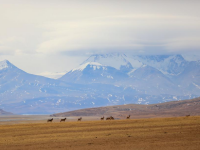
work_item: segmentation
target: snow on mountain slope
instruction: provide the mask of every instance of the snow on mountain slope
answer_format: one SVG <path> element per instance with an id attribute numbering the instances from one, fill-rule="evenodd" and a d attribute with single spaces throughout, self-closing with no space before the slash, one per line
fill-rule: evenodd
<path id="1" fill-rule="evenodd" d="M 90 62 L 96 62 L 101 64 L 105 66 L 109 66 L 117 69 L 129 74 L 135 70 L 135 69 L 139 68 L 143 65 L 148 65 L 157 69 L 169 77 L 176 76 L 179 74 L 184 70 L 188 63 L 181 55 L 139 55 L 133 56 L 124 54 L 116 53 L 111 53 L 107 54 L 98 54 L 90 56 L 87 60 L 82 63 L 82 65 L 83 65 Z"/>
<path id="2" fill-rule="evenodd" d="M 72 72 L 77 71 L 83 71 L 88 65 L 94 69 L 92 70 L 100 69 L 103 65 L 97 62 L 89 62 L 85 63 L 83 65 L 83 63 L 78 67 L 72 70 Z M 105 67 L 102 68 L 105 69 Z"/>
<path id="3" fill-rule="evenodd" d="M 188 63 L 181 55 L 142 55 L 140 56 L 132 56 L 132 59 L 137 60 L 144 64 L 151 66 L 157 69 L 163 73 L 164 74 L 170 76 L 176 76 L 182 72 L 184 70 Z M 133 66 L 134 68 L 134 64 L 132 64 Z"/>
<path id="4" fill-rule="evenodd" d="M 99 63 L 95 62 L 86 62 L 86 63 L 79 66 L 79 67 L 72 70 L 66 74 L 62 77 L 59 79 L 61 80 L 69 82 L 79 83 L 84 84 L 92 83 L 111 84 L 111 83 L 113 84 L 117 81 L 123 80 L 129 76 L 125 73 L 124 73 L 121 71 L 109 66 L 105 66 Z"/>
<path id="5" fill-rule="evenodd" d="M 107 54 L 98 54 L 90 56 L 87 60 L 82 63 L 83 64 L 85 64 L 89 62 L 97 62 L 105 66 L 109 66 L 122 71 L 128 72 L 133 69 L 133 68 L 130 62 L 126 59 L 128 57 L 124 54 L 116 53 L 111 53 Z"/>
<path id="6" fill-rule="evenodd" d="M 12 68 L 17 68 L 7 60 L 3 60 L 5 61 L 0 61 L 0 70 L 2 70 Z"/>
<path id="7" fill-rule="evenodd" d="M 163 93 L 184 94 L 181 89 L 178 85 L 173 79 L 183 72 L 188 65 L 190 63 L 184 59 L 181 55 L 152 55 L 132 56 L 128 56 L 124 54 L 114 53 L 109 54 L 98 55 L 92 55 L 83 63 L 79 67 L 72 70 L 62 77 L 60 79 L 64 81 L 84 84 L 91 83 L 95 83 L 112 84 L 120 86 L 126 87 L 130 86 L 139 91 L 143 91 L 143 93 L 147 93 L 151 94 L 151 92 L 155 94 Z M 128 69 L 124 71 L 123 66 L 130 66 L 132 67 L 127 67 Z"/>
<path id="8" fill-rule="evenodd" d="M 193 92 L 191 93 L 198 94 L 200 91 L 200 61 L 193 61 L 189 62 L 184 71 L 179 75 L 175 78 L 174 77 L 174 82 L 176 82 L 181 88 L 185 89 L 185 93 L 188 93 L 186 94 Z"/>
<path id="9" fill-rule="evenodd" d="M 5 60 L 3 61 L 1 61 L 0 64 L 0 70 L 8 68 L 8 67 L 12 67 L 11 63 L 8 62 L 10 61 Z"/>
<path id="10" fill-rule="evenodd" d="M 4 103 L 19 102 L 25 99 L 29 99 L 34 97 L 47 96 L 58 94 L 60 92 L 58 86 L 61 82 L 58 80 L 47 78 L 40 76 L 29 74 L 18 68 L 6 60 L 1 62 L 0 63 L 1 68 L 0 73 L 0 104 Z"/>
<path id="11" fill-rule="evenodd" d="M 131 73 L 128 75 L 131 77 L 129 81 L 128 82 L 130 86 L 130 83 L 132 87 L 138 90 L 143 91 L 143 93 L 156 95 L 165 94 L 180 94 L 181 96 L 181 92 L 176 84 L 175 84 L 161 72 L 155 68 L 152 67 L 147 65 L 144 65 L 142 66 Z"/>
<path id="12" fill-rule="evenodd" d="M 187 63 L 186 67 L 182 65 L 184 60 L 177 56 L 157 56 L 149 58 L 142 58 L 138 56 L 137 59 L 123 54 L 115 54 L 113 55 L 109 54 L 104 56 L 100 55 L 93 56 L 93 59 L 97 57 L 96 61 L 89 61 L 84 63 L 80 66 L 70 71 L 58 80 L 51 79 L 26 73 L 13 65 L 7 61 L 0 62 L 0 107 L 7 111 L 18 113 L 51 113 L 69 110 L 110 105 L 137 103 L 146 104 L 170 101 L 171 100 L 175 100 L 191 98 L 199 96 L 200 87 L 199 80 L 200 82 L 198 68 L 200 68 L 197 62 L 191 63 Z M 179 77 L 183 80 L 179 86 L 165 75 L 158 69 L 151 66 L 157 64 L 159 68 L 163 69 L 164 67 L 158 63 L 166 63 L 169 62 L 166 70 L 169 72 L 184 69 L 181 73 L 174 77 Z M 190 83 L 185 88 L 184 80 Z M 112 66 L 108 66 L 109 58 L 112 62 Z M 134 68 L 128 63 L 134 63 Z M 183 88 L 185 93 L 181 93 Z M 195 89 L 195 96 L 193 91 Z"/>

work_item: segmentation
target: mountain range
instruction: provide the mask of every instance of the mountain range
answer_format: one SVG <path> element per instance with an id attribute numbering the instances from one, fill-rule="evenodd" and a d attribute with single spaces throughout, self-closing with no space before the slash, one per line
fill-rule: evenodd
<path id="1" fill-rule="evenodd" d="M 175 100 L 182 100 L 200 96 L 200 61 L 187 61 L 180 55 L 149 55 L 135 56 L 118 53 L 112 53 L 108 54 L 96 54 L 91 56 L 76 68 L 72 69 L 59 79 L 52 79 L 27 73 L 13 65 L 7 60 L 0 62 L 0 108 L 16 114 L 49 114 L 56 113 L 83 108 L 96 107 L 114 105 L 121 105 L 133 103 L 138 104 L 145 104 L 160 103 Z"/>

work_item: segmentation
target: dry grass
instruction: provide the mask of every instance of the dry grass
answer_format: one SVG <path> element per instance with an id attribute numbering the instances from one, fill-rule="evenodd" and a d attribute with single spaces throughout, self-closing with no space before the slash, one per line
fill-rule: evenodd
<path id="1" fill-rule="evenodd" d="M 32 123 L 26 124 L 4 125 L 0 125 L 0 149 L 3 150 L 16 149 L 20 150 L 51 149 L 64 149 L 62 150 L 71 149 L 114 149 L 129 149 L 146 150 L 150 149 L 161 150 L 178 150 L 176 149 L 185 150 L 200 150 L 200 119 L 199 115 L 194 117 L 165 118 L 145 119 L 139 119 L 104 121 L 96 121 L 70 122 L 60 123 L 56 122 L 50 123 Z"/>

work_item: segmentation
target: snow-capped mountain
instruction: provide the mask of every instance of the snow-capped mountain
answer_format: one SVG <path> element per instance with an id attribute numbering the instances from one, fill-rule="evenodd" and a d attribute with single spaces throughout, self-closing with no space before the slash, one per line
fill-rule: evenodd
<path id="1" fill-rule="evenodd" d="M 156 55 L 150 56 L 152 55 L 140 56 L 128 56 L 124 54 L 114 53 L 110 53 L 112 54 L 107 54 L 103 55 L 101 54 L 97 55 L 92 55 L 77 68 L 73 69 L 62 77 L 59 79 L 68 82 L 73 82 L 82 84 L 95 83 L 111 84 L 124 87 L 130 87 L 142 93 L 149 94 L 157 94 L 155 95 L 164 94 L 176 94 L 181 95 L 181 94 L 185 95 L 189 94 L 198 94 L 192 91 L 189 92 L 181 87 L 188 87 L 188 85 L 183 86 L 184 83 L 180 85 L 177 78 L 183 75 L 186 69 L 191 67 L 192 63 L 187 61 L 180 55 Z M 191 84 L 198 86 L 197 82 Z M 128 69 L 121 69 L 125 67 Z"/>
<path id="2" fill-rule="evenodd" d="M 197 94 L 199 93 L 200 87 L 200 61 L 192 61 L 190 62 L 189 62 L 184 71 L 179 75 L 175 78 L 174 79 L 174 83 L 175 81 L 178 85 L 180 87 L 185 89 L 185 93 L 191 93 L 192 90 L 192 93 Z"/>
<path id="3" fill-rule="evenodd" d="M 181 55 L 144 55 L 142 56 L 132 56 L 133 59 L 137 60 L 143 64 L 148 65 L 157 69 L 169 77 L 171 77 L 179 75 L 184 70 L 188 63 Z M 135 65 L 133 64 L 132 64 L 133 66 Z"/>
<path id="4" fill-rule="evenodd" d="M 99 63 L 95 62 L 87 62 L 74 69 L 69 72 L 59 79 L 61 80 L 69 82 L 80 83 L 84 84 L 93 83 L 109 84 L 113 84 L 128 77 L 128 75 L 120 70 L 118 70 L 113 67 L 109 66 L 105 66 Z"/>
<path id="5" fill-rule="evenodd" d="M 87 60 L 82 63 L 82 64 L 80 65 L 85 64 L 89 62 L 96 62 L 102 64 L 100 65 L 112 67 L 116 69 L 124 72 L 128 72 L 132 70 L 133 68 L 131 64 L 127 59 L 127 56 L 125 54 L 115 53 L 111 53 L 107 54 L 98 54 L 90 56 Z"/>
<path id="6" fill-rule="evenodd" d="M 117 87 L 113 85 L 95 84 L 83 84 L 67 83 L 63 81 L 59 80 L 52 79 L 40 76 L 29 74 L 23 71 L 12 64 L 8 61 L 0 62 L 1 69 L 0 72 L 0 108 L 13 113 L 18 114 L 50 114 L 58 112 L 83 108 L 102 106 L 118 104 L 125 104 L 124 95 L 130 93 L 134 93 L 134 89 L 127 90 L 122 87 Z M 96 70 L 101 69 L 105 69 L 102 65 L 101 67 L 97 64 L 95 64 L 98 68 Z M 78 68 L 73 71 L 80 70 Z M 92 68 L 92 70 L 94 69 L 94 65 Z"/>
<path id="7" fill-rule="evenodd" d="M 113 105 L 119 105 L 132 103 L 143 104 L 147 104 L 163 102 L 174 100 L 186 99 L 200 96 L 200 61 L 187 61 L 180 55 L 166 55 L 144 56 L 133 56 L 116 53 L 110 54 L 97 54 L 90 57 L 79 66 L 66 73 L 65 75 L 58 79 L 52 79 L 40 76 L 29 74 L 13 65 L 8 61 L 4 61 L 0 62 L 0 108 L 10 112 L 24 114 L 24 113 L 35 114 L 45 113 L 46 114 L 91 107 L 95 107 Z"/>
<path id="8" fill-rule="evenodd" d="M 146 94 L 160 95 L 161 94 L 180 94 L 180 91 L 176 85 L 167 77 L 160 71 L 155 68 L 152 67 L 147 65 L 144 65 L 142 66 L 134 71 L 134 72 L 129 73 L 130 78 L 131 77 L 129 81 L 128 79 L 128 84 L 132 87 L 138 90 L 142 91 Z"/>
<path id="9" fill-rule="evenodd" d="M 53 94 L 53 95 L 57 93 L 56 86 L 59 85 L 59 81 L 48 78 L 47 78 L 26 73 L 9 62 L 10 61 L 5 60 L 5 61 L 0 62 L 0 99 L 1 97 L 0 104 L 3 103 L 19 102 L 25 99 L 42 96 L 48 96 Z"/>

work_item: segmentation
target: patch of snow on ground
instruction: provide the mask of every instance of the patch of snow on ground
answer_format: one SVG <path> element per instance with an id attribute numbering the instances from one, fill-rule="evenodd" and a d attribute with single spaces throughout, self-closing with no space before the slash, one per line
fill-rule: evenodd
<path id="1" fill-rule="evenodd" d="M 200 89 L 200 86 L 194 83 L 192 84 L 195 86 L 199 89 Z"/>
<path id="2" fill-rule="evenodd" d="M 113 77 L 109 75 L 109 76 L 106 77 L 112 79 L 113 79 Z"/>
<path id="3" fill-rule="evenodd" d="M 58 106 L 61 101 L 61 99 L 60 99 L 56 102 L 56 106 L 57 104 Z"/>

